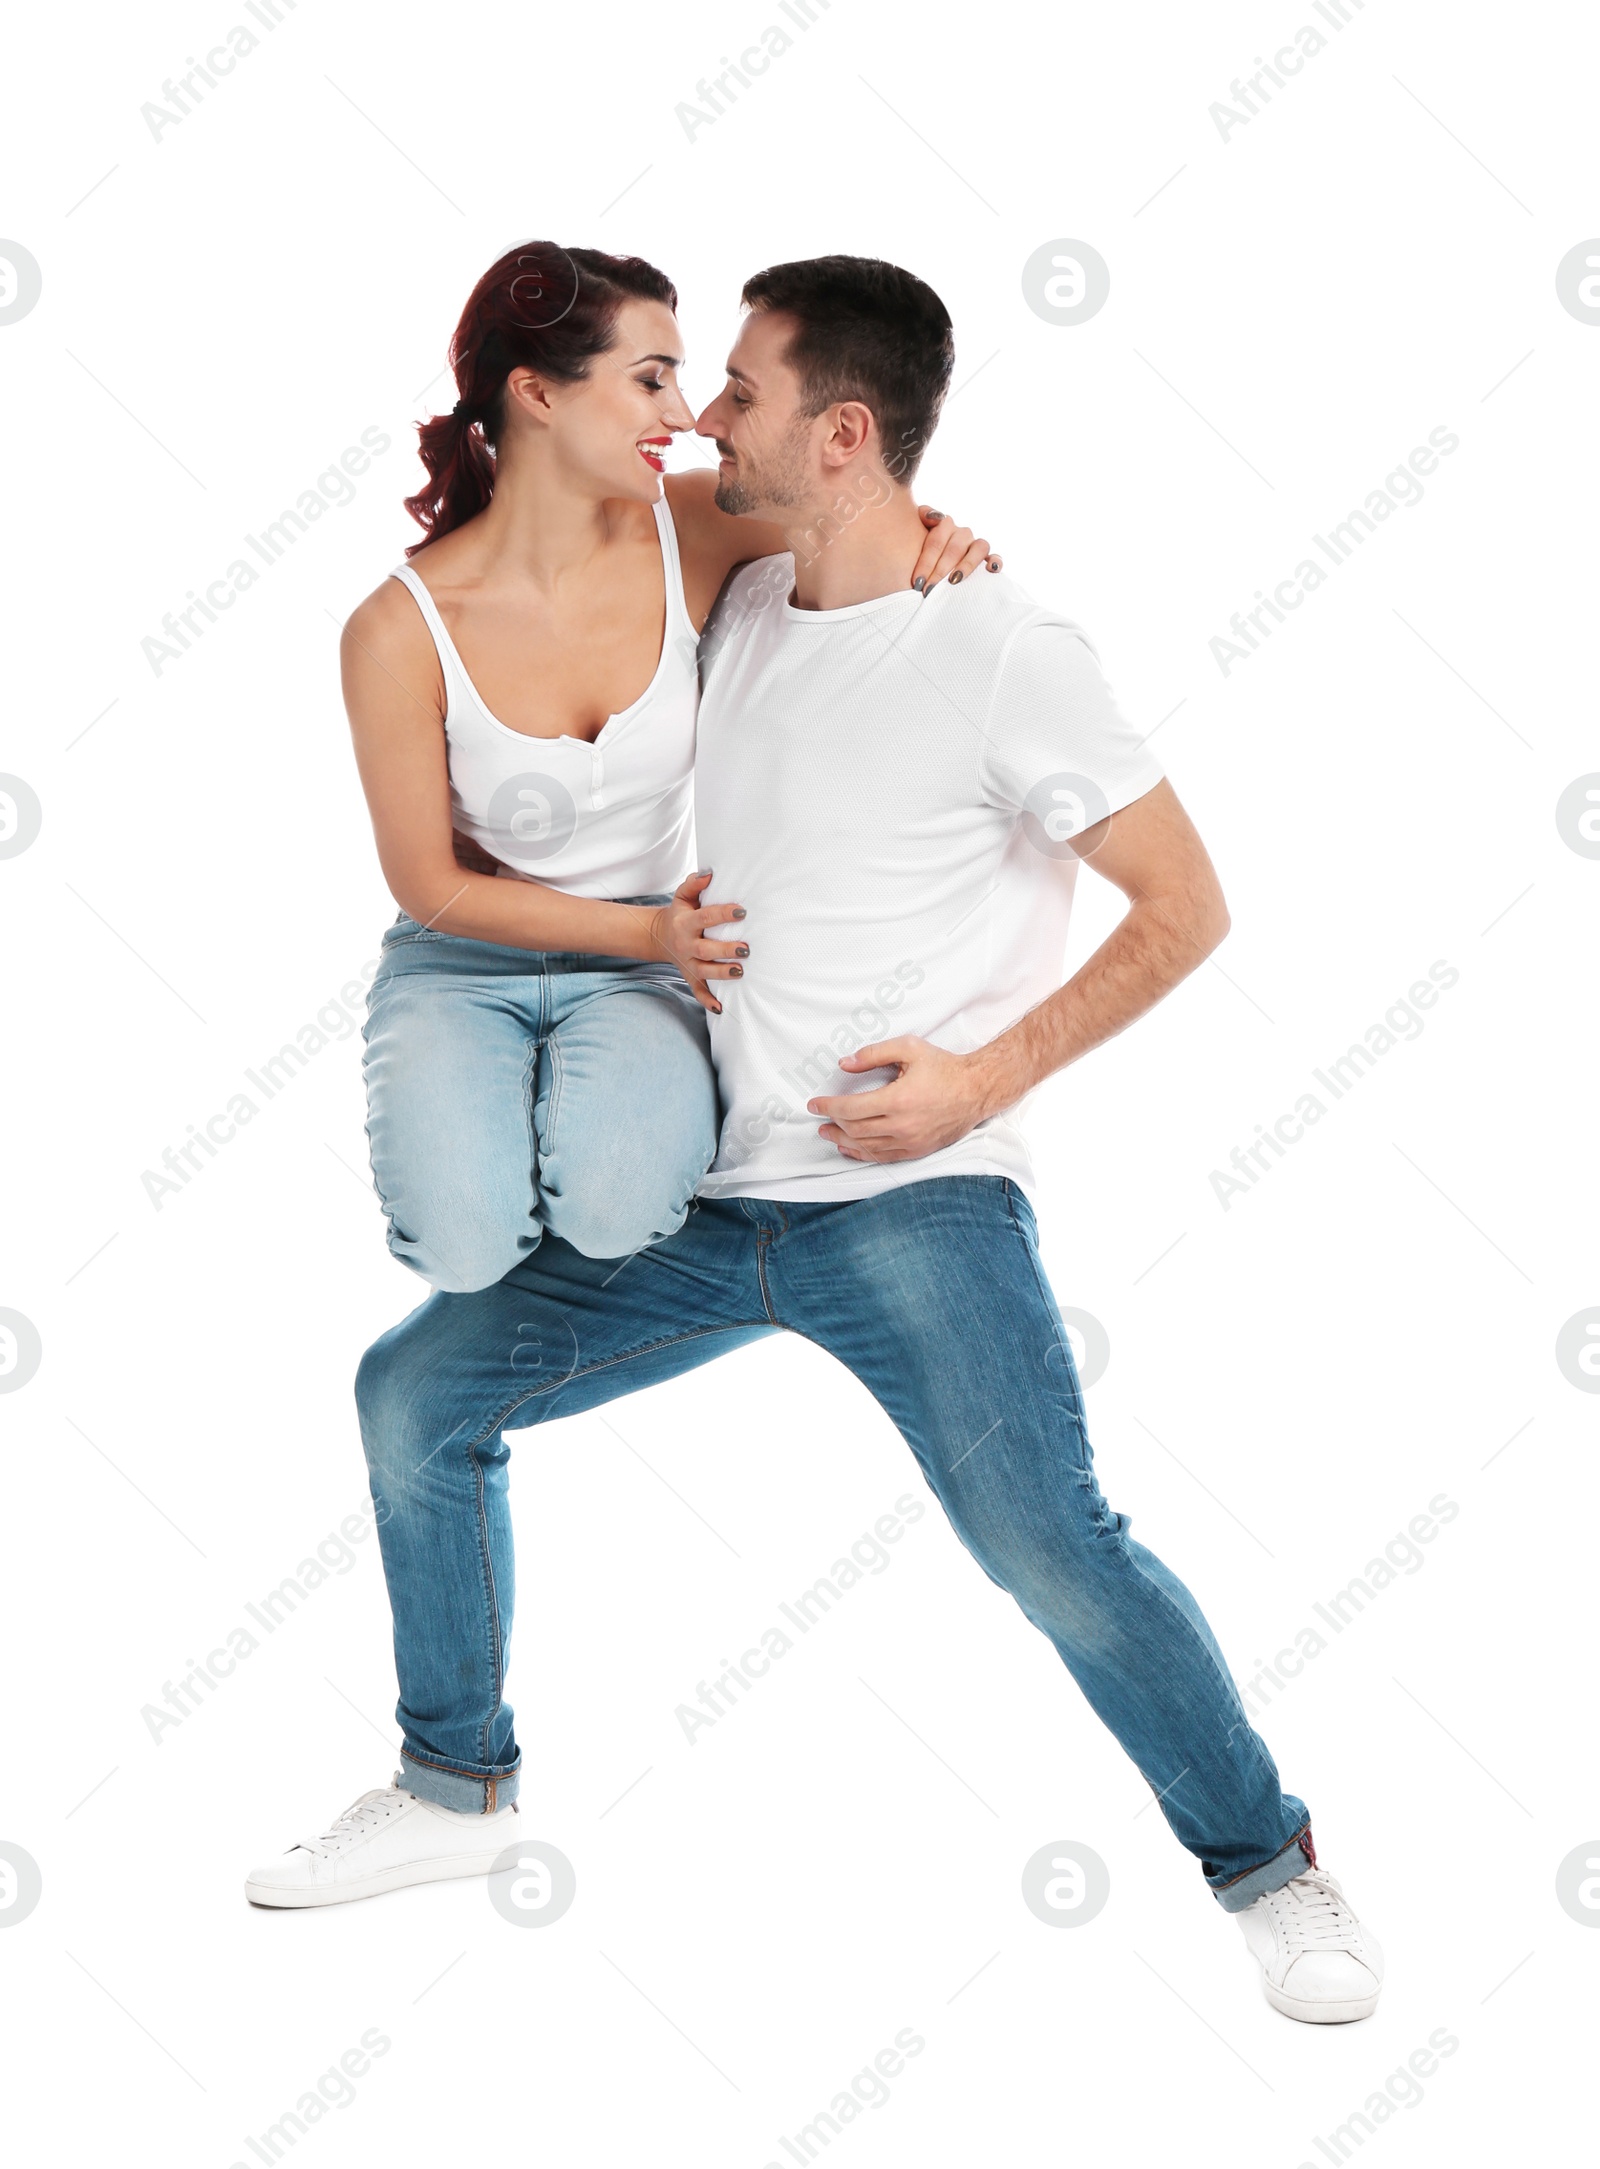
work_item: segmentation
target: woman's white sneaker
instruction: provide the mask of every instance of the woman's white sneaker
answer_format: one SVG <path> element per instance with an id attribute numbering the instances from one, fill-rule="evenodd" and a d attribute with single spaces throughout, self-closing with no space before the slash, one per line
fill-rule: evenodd
<path id="1" fill-rule="evenodd" d="M 252 1872 L 245 1883 L 246 1898 L 255 1905 L 274 1907 L 309 1907 L 353 1901 L 414 1884 L 488 1874 L 500 1854 L 517 1841 L 518 1810 L 515 1802 L 491 1814 L 465 1813 L 437 1806 L 401 1789 L 398 1775 L 388 1788 L 365 1793 L 321 1835 L 301 1841 L 277 1860 Z"/>
<path id="2" fill-rule="evenodd" d="M 1340 2023 L 1366 2018 L 1376 2008 L 1383 1977 L 1383 1954 L 1373 1937 L 1363 1929 L 1336 1881 L 1322 1869 L 1310 1869 L 1236 1915 L 1248 1946 L 1262 1967 L 1264 1994 L 1273 2007 L 1293 2019 L 1313 2023 Z"/>

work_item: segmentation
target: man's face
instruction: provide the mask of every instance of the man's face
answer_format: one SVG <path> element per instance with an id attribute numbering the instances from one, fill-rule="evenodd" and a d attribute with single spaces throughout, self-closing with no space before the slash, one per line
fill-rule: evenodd
<path id="1" fill-rule="evenodd" d="M 828 495 L 816 445 L 825 427 L 824 418 L 804 415 L 800 381 L 783 356 L 795 328 L 794 320 L 781 312 L 752 311 L 746 317 L 727 361 L 727 385 L 696 421 L 696 433 L 713 439 L 721 456 L 715 502 L 724 512 L 757 516 L 806 511 Z"/>

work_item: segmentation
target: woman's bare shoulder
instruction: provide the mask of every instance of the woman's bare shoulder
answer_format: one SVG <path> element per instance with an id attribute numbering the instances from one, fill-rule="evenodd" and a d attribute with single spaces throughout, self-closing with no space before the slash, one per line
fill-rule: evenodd
<path id="1" fill-rule="evenodd" d="M 413 595 L 400 580 L 387 578 L 352 611 L 344 624 L 341 641 L 341 667 L 347 703 L 359 703 L 361 711 L 386 714 L 398 698 L 401 709 L 442 713 L 444 690 L 442 669 L 433 637 Z"/>
<path id="2" fill-rule="evenodd" d="M 431 638 L 415 599 L 400 580 L 388 576 L 350 612 L 344 626 L 344 639 L 380 653 L 421 654 L 431 646 Z"/>

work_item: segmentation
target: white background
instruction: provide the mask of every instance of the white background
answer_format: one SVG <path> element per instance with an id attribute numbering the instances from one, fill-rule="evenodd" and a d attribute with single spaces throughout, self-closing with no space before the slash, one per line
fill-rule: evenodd
<path id="1" fill-rule="evenodd" d="M 44 808 L 39 841 L 0 866 L 9 1065 L 0 1301 L 38 1328 L 44 1361 L 3 1409 L 5 1720 L 0 1836 L 40 1864 L 43 1901 L 0 1938 L 8 2119 L 47 2118 L 68 2158 L 227 2166 L 372 2027 L 393 2045 L 293 2158 L 765 2164 L 904 2027 L 927 2046 L 828 2150 L 853 2162 L 1302 2162 L 1439 2028 L 1460 2046 L 1362 2148 L 1392 2163 L 1548 2151 L 1577 2110 L 1600 1938 L 1556 1903 L 1557 1865 L 1600 1830 L 1591 1737 L 1595 1401 L 1559 1371 L 1557 1330 L 1600 1297 L 1593 1246 L 1594 862 L 1561 839 L 1556 799 L 1599 764 L 1594 685 L 1595 329 L 1558 304 L 1556 263 L 1595 232 L 1592 27 L 1579 9 L 1370 4 L 1336 35 L 1305 1 L 1208 9 L 905 8 L 840 0 L 693 142 L 673 107 L 780 14 L 775 0 L 708 9 L 303 4 L 159 141 L 139 107 L 247 13 L 209 5 L 28 13 L 11 28 L 2 231 L 43 266 L 39 306 L 0 332 L 7 440 L 5 750 Z M 337 625 L 412 540 L 410 424 L 454 395 L 438 371 L 466 291 L 503 246 L 530 234 L 647 254 L 679 282 L 693 400 L 715 392 L 742 278 L 762 263 L 834 249 L 890 256 L 931 280 L 956 319 L 958 383 L 921 486 L 997 542 L 1022 585 L 1080 619 L 1214 850 L 1235 921 L 1226 949 L 1154 1017 L 1043 1091 L 1032 1115 L 1046 1255 L 1061 1299 L 1105 1324 L 1112 1361 L 1088 1399 L 1104 1489 L 1200 1596 L 1243 1677 L 1442 1492 L 1460 1514 L 1262 1716 L 1267 1739 L 1391 1966 L 1379 2015 L 1348 2029 L 1300 2029 L 1269 2011 L 1234 1928 L 1057 1662 L 932 1512 L 734 1714 L 687 1746 L 672 1712 L 919 1478 L 887 1420 L 817 1351 L 775 1342 L 516 1447 L 521 1594 L 514 1669 L 528 1828 L 574 1861 L 579 1897 L 562 1922 L 518 1930 L 469 1882 L 308 1915 L 248 1910 L 241 1878 L 394 1767 L 389 1619 L 371 1539 L 187 1721 L 153 1741 L 140 1713 L 365 1500 L 350 1384 L 360 1350 L 417 1299 L 366 1186 L 357 1036 L 337 1042 L 157 1212 L 140 1178 L 359 971 L 393 910 L 379 879 L 336 690 Z M 155 676 L 139 644 L 372 425 L 393 448 L 202 640 Z M 1207 644 L 1441 424 L 1460 448 L 1258 652 L 1223 676 Z M 1439 958 L 1460 973 L 1425 1023 L 1225 1212 L 1209 1180 Z M 1022 264 L 1055 237 L 1090 241 L 1111 265 L 1110 302 L 1081 327 L 1046 324 L 1023 302 Z M 1113 1881 L 1098 1919 L 1055 1930 L 1021 1904 L 1023 1861 L 1063 1838 L 1095 1848 Z M 1308 22 L 1329 46 L 1224 142 L 1207 108 Z M 1111 892 L 1083 880 L 1074 961 L 1112 924 Z"/>

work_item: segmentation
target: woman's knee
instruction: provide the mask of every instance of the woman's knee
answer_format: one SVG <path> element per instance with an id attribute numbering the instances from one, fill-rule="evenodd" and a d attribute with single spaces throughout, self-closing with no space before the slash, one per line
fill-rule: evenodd
<path id="1" fill-rule="evenodd" d="M 541 1231 L 533 1213 L 533 1143 L 527 1099 L 527 1055 L 518 1055 L 519 1071 L 503 1063 L 475 1092 L 456 1079 L 447 1090 L 435 1071 L 414 1063 L 400 1084 L 380 1079 L 373 1083 L 368 1128 L 374 1184 L 385 1212 L 389 1251 L 436 1291 L 463 1295 L 493 1286 L 537 1244 Z M 474 1025 L 469 1013 L 459 1035 L 470 1050 Z"/>
<path id="2" fill-rule="evenodd" d="M 601 1258 L 626 1255 L 681 1227 L 699 1181 L 716 1153 L 717 1099 L 703 1016 L 683 990 L 650 983 L 592 1001 L 548 1044 L 534 1116 L 538 1145 L 538 1217 L 546 1228 L 585 1254 Z"/>
<path id="3" fill-rule="evenodd" d="M 539 1217 L 546 1229 L 586 1256 L 603 1259 L 626 1256 L 676 1232 L 684 1224 L 698 1185 L 717 1148 L 714 1116 L 709 1110 L 704 1116 L 677 1126 L 671 1134 L 589 1135 L 578 1153 L 546 1156 L 539 1169 Z"/>
<path id="4" fill-rule="evenodd" d="M 418 1238 L 403 1234 L 391 1224 L 389 1249 L 437 1293 L 464 1294 L 479 1292 L 497 1284 L 537 1246 L 540 1229 L 530 1223 L 525 1232 L 499 1229 L 487 1224 L 447 1229 L 443 1241 L 425 1236 Z"/>
<path id="5" fill-rule="evenodd" d="M 533 1187 L 530 1172 L 514 1194 L 506 1182 L 440 1179 L 440 1171 L 411 1172 L 407 1178 L 377 1185 L 386 1216 L 390 1252 L 438 1293 L 469 1294 L 495 1285 L 538 1244 L 542 1229 L 533 1214 Z"/>
<path id="6" fill-rule="evenodd" d="M 685 1221 L 696 1181 L 701 1170 L 685 1184 L 679 1183 L 666 1190 L 609 1182 L 594 1170 L 581 1175 L 559 1194 L 542 1195 L 540 1210 L 547 1230 L 585 1256 L 600 1259 L 625 1257 L 677 1231 Z"/>

